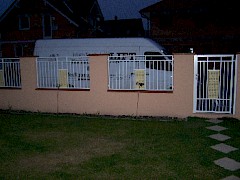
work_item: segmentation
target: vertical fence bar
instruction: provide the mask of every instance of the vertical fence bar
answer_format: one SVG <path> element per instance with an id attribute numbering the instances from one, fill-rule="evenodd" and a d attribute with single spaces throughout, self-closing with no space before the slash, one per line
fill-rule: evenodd
<path id="1" fill-rule="evenodd" d="M 88 70 L 89 66 L 87 57 L 49 57 L 43 58 L 45 57 L 39 57 L 41 58 L 37 58 L 37 61 L 38 87 L 45 88 L 58 88 L 59 84 L 59 69 L 65 69 L 67 73 L 67 79 L 66 79 L 68 82 L 64 88 L 81 89 L 89 89 L 89 74 Z"/>
<path id="2" fill-rule="evenodd" d="M 236 100 L 237 96 L 236 94 L 237 90 L 238 75 L 238 72 L 239 74 L 238 69 L 238 59 L 239 55 L 237 55 L 234 60 L 234 68 L 235 66 L 234 71 L 235 69 L 234 74 L 234 90 L 233 101 L 232 106 L 233 104 L 232 113 L 235 114 L 236 114 L 236 102 L 237 98 Z"/>
<path id="3" fill-rule="evenodd" d="M 236 73 L 234 61 L 234 55 L 196 55 L 195 59 L 198 58 L 195 62 L 198 66 L 194 68 L 195 74 L 199 74 L 198 82 L 195 81 L 195 87 L 198 87 L 194 91 L 195 96 L 194 97 L 194 112 L 200 112 L 223 113 L 234 113 L 235 105 L 236 83 L 235 76 L 236 78 Z M 209 86 L 208 81 L 209 83 L 209 77 L 210 75 L 208 71 L 211 70 L 209 69 L 219 71 L 218 90 L 218 98 L 210 97 L 208 92 Z"/>
<path id="4" fill-rule="evenodd" d="M 156 90 L 173 91 L 173 61 L 172 56 L 168 56 L 172 59 L 164 59 L 160 56 L 110 56 L 108 59 L 108 72 L 109 77 L 108 78 L 109 82 L 108 83 L 109 89 L 114 90 L 135 90 L 135 70 L 140 69 L 144 69 L 145 75 L 145 88 L 141 90 L 151 90 L 158 91 Z"/>
<path id="5" fill-rule="evenodd" d="M 233 112 L 232 111 L 231 109 L 233 108 L 230 108 L 233 103 L 232 102 L 233 98 L 234 100 L 233 93 L 234 85 L 233 87 L 234 83 L 234 73 L 233 75 L 234 69 L 234 65 L 233 67 L 234 63 L 234 59 L 232 55 L 231 60 L 231 66 L 230 67 L 231 71 L 230 74 L 231 72 L 231 77 L 232 81 L 230 81 L 230 90 L 229 105 L 229 113 Z"/>
<path id="6" fill-rule="evenodd" d="M 1 68 L 2 84 L 1 87 L 16 88 L 21 88 L 21 81 L 20 64 L 19 59 L 15 58 L 2 58 L 1 60 L 0 58 Z"/>

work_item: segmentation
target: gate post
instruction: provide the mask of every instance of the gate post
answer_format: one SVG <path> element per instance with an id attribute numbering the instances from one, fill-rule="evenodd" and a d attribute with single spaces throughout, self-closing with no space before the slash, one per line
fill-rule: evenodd
<path id="1" fill-rule="evenodd" d="M 235 103 L 234 116 L 239 119 L 240 119 L 240 90 L 239 92 L 240 88 L 240 68 L 239 64 L 240 60 L 240 53 L 237 53 L 236 56 L 236 64 L 235 71 L 236 69 L 235 85 Z"/>

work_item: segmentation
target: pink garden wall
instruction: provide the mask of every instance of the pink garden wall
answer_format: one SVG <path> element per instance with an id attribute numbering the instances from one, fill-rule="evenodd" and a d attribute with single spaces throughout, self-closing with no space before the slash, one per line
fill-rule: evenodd
<path id="1" fill-rule="evenodd" d="M 0 89 L 0 109 L 6 109 L 30 111 L 37 112 L 60 113 L 93 114 L 108 115 L 146 116 L 163 116 L 184 118 L 190 116 L 194 116 L 214 118 L 221 117 L 232 117 L 240 119 L 240 98 L 239 94 L 240 84 L 240 74 L 238 73 L 236 105 L 236 113 L 232 115 L 230 114 L 193 113 L 193 99 L 194 65 L 194 54 L 174 54 L 174 90 L 170 92 L 126 91 L 108 91 L 108 72 L 107 55 L 96 55 L 90 56 L 90 90 L 63 90 L 37 89 L 36 57 L 20 58 L 22 88 L 18 89 Z M 238 72 L 240 72 L 240 67 L 238 67 Z"/>

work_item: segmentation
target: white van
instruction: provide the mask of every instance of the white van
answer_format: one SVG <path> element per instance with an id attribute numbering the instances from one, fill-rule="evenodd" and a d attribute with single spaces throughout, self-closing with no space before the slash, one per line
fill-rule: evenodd
<path id="1" fill-rule="evenodd" d="M 83 60 L 88 54 L 110 54 L 114 60 L 119 59 L 120 55 L 124 60 L 124 56 L 131 56 L 137 55 L 141 58 L 142 55 L 151 55 L 145 58 L 150 61 L 146 63 L 146 67 L 144 62 L 138 62 L 138 69 L 145 69 L 146 73 L 146 78 L 147 88 L 155 87 L 171 89 L 172 85 L 172 69 L 166 69 L 166 68 L 171 66 L 171 62 L 168 55 L 167 57 L 164 48 L 150 39 L 146 38 L 86 38 L 84 39 L 59 39 L 37 40 L 35 45 L 34 54 L 35 56 L 39 56 L 38 63 L 39 70 L 38 73 L 38 87 L 57 87 L 58 82 L 53 79 L 57 79 L 58 75 L 62 71 L 67 74 L 65 81 L 66 82 L 64 86 L 76 88 L 82 85 L 85 87 L 89 87 L 90 83 L 89 73 L 89 69 L 85 63 L 76 63 L 76 59 L 80 59 Z M 118 81 L 121 86 L 117 89 L 131 89 L 132 85 L 129 84 L 134 84 L 135 80 L 133 74 L 129 77 L 124 74 L 131 74 L 135 72 L 136 68 L 134 64 L 122 61 L 123 62 L 114 62 L 109 65 L 109 73 L 111 88 L 115 85 L 112 83 Z M 124 72 L 118 73 L 120 77 L 116 77 L 116 73 L 121 67 L 127 67 Z M 67 63 L 61 63 L 66 61 L 65 56 L 71 59 L 72 63 L 68 66 Z M 154 62 L 154 57 L 158 60 L 168 60 L 165 62 L 161 62 L 165 65 L 160 66 L 160 62 Z M 165 80 L 153 81 L 154 79 L 158 79 L 157 75 L 165 78 Z M 50 58 L 52 57 L 58 57 L 58 66 L 55 65 L 56 58 Z M 165 67 L 165 70 L 159 67 Z M 152 55 L 158 55 L 156 56 L 150 56 Z"/>
<path id="2" fill-rule="evenodd" d="M 47 39 L 37 40 L 35 46 L 34 52 L 34 56 L 44 57 L 71 56 L 85 56 L 91 54 L 109 54 L 113 56 L 134 55 L 166 55 L 166 51 L 164 47 L 161 46 L 152 40 L 147 38 L 84 38 L 82 39 Z"/>

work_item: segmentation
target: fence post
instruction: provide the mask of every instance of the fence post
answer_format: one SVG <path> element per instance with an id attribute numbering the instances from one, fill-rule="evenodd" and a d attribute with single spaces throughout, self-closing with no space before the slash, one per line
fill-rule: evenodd
<path id="1" fill-rule="evenodd" d="M 97 94 L 102 93 L 107 91 L 108 87 L 108 71 L 107 67 L 108 67 L 107 63 L 108 55 L 92 55 L 89 57 L 90 65 L 90 79 L 91 77 L 90 86 L 90 90 Z"/>
<path id="2" fill-rule="evenodd" d="M 239 65 L 240 61 L 240 53 L 237 53 L 236 56 L 236 72 L 237 70 L 236 75 L 236 88 L 235 86 L 236 90 L 235 105 L 235 114 L 234 116 L 239 119 L 240 119 L 240 93 L 239 95 L 240 91 L 239 93 L 240 87 L 240 63 Z"/>
<path id="3" fill-rule="evenodd" d="M 20 66 L 21 74 L 22 90 L 27 91 L 31 91 L 35 90 L 37 83 L 36 79 L 37 80 L 36 63 L 36 57 L 24 57 L 20 58 Z"/>
<path id="4" fill-rule="evenodd" d="M 36 106 L 35 102 L 36 100 L 36 96 L 34 96 L 34 93 L 36 85 L 36 72 L 35 61 L 35 57 L 24 57 L 20 58 L 20 64 L 21 84 L 21 88 L 19 89 L 2 89 L 0 94 L 1 94 L 0 98 L 1 104 L 0 108 L 3 109 L 21 110 L 30 111 L 34 111 Z"/>
<path id="5" fill-rule="evenodd" d="M 181 103 L 181 106 L 180 104 L 175 108 L 178 108 L 174 110 L 179 111 L 179 115 L 181 112 L 185 116 L 192 114 L 193 110 L 193 95 L 194 91 L 193 87 L 194 81 L 194 54 L 190 53 L 192 54 L 174 54 L 174 88 L 173 92 L 176 97 L 178 100 L 177 102 Z"/>
<path id="6" fill-rule="evenodd" d="M 96 101 L 92 103 L 93 107 L 92 106 L 94 113 L 95 113 L 99 114 L 104 111 L 104 103 L 106 99 L 108 87 L 108 59 L 108 54 L 106 55 L 91 55 L 89 56 L 90 72 L 90 91 L 92 99 L 93 99 Z"/>

